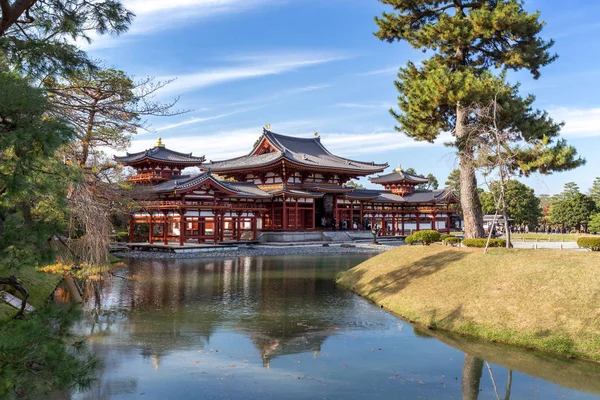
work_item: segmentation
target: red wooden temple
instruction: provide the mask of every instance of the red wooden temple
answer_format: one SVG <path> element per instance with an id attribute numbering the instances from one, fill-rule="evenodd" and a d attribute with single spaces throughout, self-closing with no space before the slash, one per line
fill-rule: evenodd
<path id="1" fill-rule="evenodd" d="M 206 162 L 205 158 L 177 152 L 166 148 L 160 140 L 152 149 L 115 158 L 118 163 L 135 168 L 136 173 L 128 179 L 136 185 L 140 210 L 130 216 L 130 242 L 145 241 L 151 243 L 219 243 L 227 241 L 264 240 L 276 240 L 286 234 L 291 235 L 298 241 L 313 240 L 319 232 L 335 230 L 364 231 L 378 226 L 382 235 L 404 236 L 413 230 L 432 229 L 448 232 L 453 228 L 457 197 L 449 190 L 416 190 L 416 186 L 428 183 L 427 179 L 400 171 L 370 178 L 372 183 L 383 185 L 383 190 L 358 189 L 345 185 L 353 179 L 383 172 L 389 165 L 343 158 L 329 152 L 322 144 L 320 138 L 300 138 L 281 135 L 265 129 L 261 138 L 248 155 L 227 160 Z M 181 173 L 187 167 L 198 167 L 202 172 L 188 175 Z"/>

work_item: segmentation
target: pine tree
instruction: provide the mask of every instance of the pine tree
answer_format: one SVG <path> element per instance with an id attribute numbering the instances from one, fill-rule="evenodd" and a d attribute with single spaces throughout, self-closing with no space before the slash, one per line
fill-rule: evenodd
<path id="1" fill-rule="evenodd" d="M 540 199 L 535 196 L 533 189 L 516 180 L 509 180 L 506 184 L 505 193 L 508 217 L 512 218 L 517 225 L 528 224 L 536 224 L 542 215 L 542 210 L 540 206 Z M 494 214 L 496 211 L 497 203 L 496 199 L 500 196 L 500 186 L 499 182 L 495 182 L 490 185 L 490 192 L 485 192 L 480 194 L 483 212 L 486 214 Z"/>
<path id="2" fill-rule="evenodd" d="M 544 24 L 540 22 L 538 13 L 526 13 L 520 0 L 485 0 L 479 1 L 451 0 L 379 0 L 385 4 L 393 6 L 395 13 L 384 12 L 381 18 L 375 18 L 379 29 L 375 36 L 389 42 L 405 40 L 413 47 L 434 54 L 420 65 L 411 62 L 399 71 L 396 86 L 399 92 L 399 111 L 390 110 L 398 123 L 397 130 L 417 140 L 434 141 L 442 132 L 453 132 L 460 162 L 460 198 L 465 221 L 465 237 L 483 237 L 483 222 L 475 172 L 475 143 L 468 128 L 469 120 L 468 108 L 476 104 L 487 104 L 499 97 L 509 120 L 504 123 L 520 128 L 521 138 L 531 145 L 516 156 L 515 167 L 526 174 L 536 171 L 544 173 L 576 167 L 583 163 L 574 150 L 558 138 L 561 124 L 555 124 L 545 113 L 532 110 L 533 97 L 522 99 L 518 96 L 518 86 L 507 85 L 504 71 L 526 69 L 537 79 L 540 75 L 540 69 L 557 59 L 549 51 L 554 41 L 545 41 L 539 36 Z"/>
<path id="3" fill-rule="evenodd" d="M 73 43 L 76 39 L 90 42 L 89 32 L 117 35 L 126 31 L 135 15 L 125 9 L 120 0 L 55 0 L 51 1 L 33 0 L 0 0 L 0 62 L 4 60 L 28 75 L 38 77 L 56 74 L 65 74 L 82 68 L 95 68 L 95 62 Z"/>
<path id="4" fill-rule="evenodd" d="M 590 189 L 589 194 L 596 204 L 597 207 L 600 211 L 600 177 L 596 177 L 594 180 L 592 187 Z"/>
<path id="5" fill-rule="evenodd" d="M 434 175 L 430 173 L 426 176 L 422 175 L 423 174 L 418 174 L 414 168 L 409 168 L 404 171 L 406 172 L 413 175 L 428 179 L 428 182 L 423 184 L 419 185 L 416 186 L 416 190 L 424 191 L 429 190 L 434 190 L 439 188 L 439 183 L 437 179 Z"/>
<path id="6" fill-rule="evenodd" d="M 0 284 L 9 284 L 21 293 L 23 303 L 19 314 L 23 313 L 28 294 L 27 288 L 20 284 L 13 274 L 19 268 L 32 268 L 41 264 L 50 250 L 48 241 L 61 227 L 63 221 L 67 182 L 69 171 L 64 164 L 58 163 L 54 158 L 55 151 L 70 140 L 72 132 L 61 119 L 49 117 L 48 113 L 50 106 L 42 90 L 32 87 L 29 81 L 15 74 L 0 71 L 0 157 L 1 161 L 0 166 L 0 267 L 11 274 L 7 277 L 0 277 Z"/>

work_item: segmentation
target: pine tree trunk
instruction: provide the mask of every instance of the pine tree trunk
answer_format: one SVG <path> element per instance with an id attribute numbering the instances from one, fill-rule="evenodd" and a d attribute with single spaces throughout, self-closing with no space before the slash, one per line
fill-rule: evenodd
<path id="1" fill-rule="evenodd" d="M 477 400 L 479 395 L 480 387 L 480 383 L 482 375 L 484 362 L 483 360 L 468 354 L 465 354 L 465 358 L 462 371 L 462 384 L 463 400 Z"/>
<path id="2" fill-rule="evenodd" d="M 466 112 L 463 106 L 458 103 L 457 108 L 456 130 L 455 129 L 458 146 L 458 150 L 460 166 L 460 198 L 464 221 L 465 238 L 480 238 L 484 237 L 483 220 L 482 210 L 478 192 L 473 158 L 474 156 L 473 149 L 468 140 L 468 133 L 466 127 L 466 121 L 467 117 Z"/>

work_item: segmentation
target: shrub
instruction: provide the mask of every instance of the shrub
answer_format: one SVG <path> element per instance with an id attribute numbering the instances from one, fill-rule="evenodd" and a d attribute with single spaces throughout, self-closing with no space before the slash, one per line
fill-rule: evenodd
<path id="1" fill-rule="evenodd" d="M 410 235 L 412 236 L 407 236 L 404 240 L 404 242 L 408 245 L 414 245 L 417 241 L 414 237 L 414 236 Z"/>
<path id="2" fill-rule="evenodd" d="M 421 242 L 424 245 L 429 245 L 432 243 L 440 241 L 441 235 L 438 231 L 432 230 L 423 230 L 417 232 L 412 235 L 417 242 Z"/>
<path id="3" fill-rule="evenodd" d="M 487 238 L 480 238 L 476 239 L 463 239 L 462 244 L 468 247 L 485 248 L 487 242 Z M 491 239 L 488 247 L 506 247 L 506 241 L 503 239 Z"/>
<path id="4" fill-rule="evenodd" d="M 446 239 L 453 238 L 456 236 L 449 234 L 441 234 L 440 239 L 442 242 L 446 240 Z"/>
<path id="5" fill-rule="evenodd" d="M 443 240 L 443 244 L 447 246 L 449 245 L 454 247 L 458 245 L 460 243 L 460 239 L 451 235 L 450 236 L 452 237 L 448 237 Z"/>
<path id="6" fill-rule="evenodd" d="M 582 237 L 577 240 L 577 244 L 580 248 L 584 248 L 593 251 L 600 251 L 600 238 L 590 237 Z"/>

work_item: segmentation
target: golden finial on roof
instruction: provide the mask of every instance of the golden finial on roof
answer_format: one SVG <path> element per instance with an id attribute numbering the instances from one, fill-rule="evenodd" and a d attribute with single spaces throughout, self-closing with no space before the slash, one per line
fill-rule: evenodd
<path id="1" fill-rule="evenodd" d="M 158 137 L 157 144 L 156 142 L 155 147 L 160 147 L 164 148 L 165 146 L 162 142 L 162 138 L 160 137 Z"/>
<path id="2" fill-rule="evenodd" d="M 266 124 L 265 126 L 267 130 L 270 130 L 271 128 L 271 124 Z"/>
<path id="3" fill-rule="evenodd" d="M 314 135 L 315 137 L 319 137 L 319 133 L 316 131 L 315 130 Z"/>
<path id="4" fill-rule="evenodd" d="M 399 164 L 395 171 L 399 172 L 403 172 L 403 169 L 401 164 Z"/>

